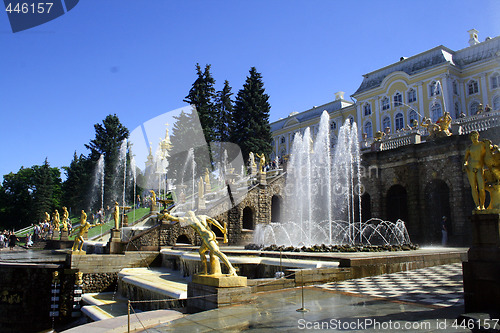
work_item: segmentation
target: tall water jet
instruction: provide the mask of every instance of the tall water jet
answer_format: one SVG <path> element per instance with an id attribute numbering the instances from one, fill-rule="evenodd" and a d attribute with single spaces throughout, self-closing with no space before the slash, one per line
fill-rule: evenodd
<path id="1" fill-rule="evenodd" d="M 131 172 L 132 170 L 133 186 L 133 219 L 135 222 L 135 211 L 137 207 L 136 206 L 136 181 L 137 175 L 136 164 L 134 156 L 131 154 L 130 162 Z"/>
<path id="2" fill-rule="evenodd" d="M 93 206 L 100 195 L 100 208 L 103 209 L 104 193 L 104 156 L 105 155 L 101 154 L 97 162 L 94 172 L 93 179 L 93 183 L 90 195 L 91 196 L 90 201 L 90 210 L 94 208 Z"/>
<path id="3" fill-rule="evenodd" d="M 314 140 L 308 127 L 303 134 L 297 133 L 294 138 L 290 159 L 288 163 L 285 191 L 285 210 L 289 213 L 281 223 L 259 224 L 254 233 L 254 244 L 269 245 L 273 243 L 279 245 L 308 246 L 316 244 L 349 244 L 379 242 L 383 244 L 408 243 L 409 239 L 404 223 L 400 220 L 395 223 L 373 219 L 364 223 L 361 219 L 361 196 L 363 188 L 361 182 L 361 164 L 357 125 L 347 120 L 339 130 L 334 152 L 330 150 L 332 139 L 329 129 L 329 115 L 325 110 L 321 117 L 318 132 Z"/>

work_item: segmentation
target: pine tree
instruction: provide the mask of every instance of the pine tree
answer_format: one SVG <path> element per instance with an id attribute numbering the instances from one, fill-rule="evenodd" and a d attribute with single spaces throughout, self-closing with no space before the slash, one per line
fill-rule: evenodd
<path id="1" fill-rule="evenodd" d="M 224 86 L 222 90 L 217 92 L 215 104 L 217 113 L 216 134 L 216 140 L 220 142 L 228 142 L 230 138 L 229 134 L 229 130 L 231 123 L 231 115 L 233 108 L 233 103 L 230 97 L 234 94 L 231 91 L 232 88 L 229 86 L 229 82 L 227 80 L 224 82 Z"/>
<path id="2" fill-rule="evenodd" d="M 32 185 L 34 189 L 32 193 L 33 203 L 32 213 L 35 219 L 39 220 L 43 219 L 45 212 L 52 213 L 54 209 L 59 208 L 61 195 L 61 185 L 60 172 L 58 168 L 51 168 L 46 158 L 43 165 L 41 166 L 36 165 L 32 167 L 33 173 Z"/>
<path id="3" fill-rule="evenodd" d="M 207 143 L 215 141 L 216 137 L 215 133 L 216 117 L 216 112 L 214 104 L 215 91 L 214 84 L 215 86 L 215 81 L 210 72 L 211 66 L 207 64 L 203 72 L 202 71 L 200 65 L 196 64 L 197 77 L 184 101 L 194 106 L 195 106 L 204 133 L 205 139 Z"/>
<path id="4" fill-rule="evenodd" d="M 269 97 L 265 92 L 261 74 L 257 72 L 256 68 L 252 67 L 242 89 L 238 93 L 235 102 L 232 114 L 232 120 L 230 133 L 231 141 L 239 145 L 242 151 L 243 156 L 246 162 L 250 152 L 259 153 L 263 153 L 268 157 L 272 150 L 272 139 L 269 122 L 270 105 L 268 102 Z"/>
<path id="5" fill-rule="evenodd" d="M 82 154 L 78 157 L 76 151 L 74 153 L 73 159 L 68 167 L 63 167 L 66 174 L 66 179 L 62 185 L 62 205 L 66 206 L 71 212 L 77 212 L 83 209 L 87 209 L 87 199 L 85 194 L 88 193 L 91 184 L 92 168 L 94 166 L 94 162 L 89 159 Z"/>
<path id="6" fill-rule="evenodd" d="M 113 200 L 117 200 L 115 191 L 118 184 L 114 184 L 112 180 L 120 178 L 116 176 L 117 164 L 119 156 L 119 150 L 123 140 L 128 138 L 129 134 L 129 130 L 124 126 L 121 123 L 118 117 L 115 115 L 109 115 L 103 120 L 102 124 L 95 124 L 95 139 L 91 140 L 89 144 L 85 144 L 85 147 L 90 150 L 89 158 L 93 163 L 92 170 L 94 170 L 97 162 L 101 154 L 104 154 L 104 179 L 105 187 L 104 185 L 105 202 L 109 203 Z"/>

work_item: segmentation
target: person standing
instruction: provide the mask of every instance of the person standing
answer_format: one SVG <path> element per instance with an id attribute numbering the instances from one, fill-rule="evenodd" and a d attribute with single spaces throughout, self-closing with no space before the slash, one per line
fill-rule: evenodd
<path id="1" fill-rule="evenodd" d="M 448 232 L 446 224 L 447 220 L 447 217 L 443 215 L 441 223 L 442 241 L 442 246 L 446 246 L 448 239 Z"/>
<path id="2" fill-rule="evenodd" d="M 10 250 L 14 250 L 12 249 L 14 248 L 16 244 L 17 243 L 15 242 L 20 240 L 18 239 L 13 231 L 11 231 L 9 238 L 9 244 Z"/>

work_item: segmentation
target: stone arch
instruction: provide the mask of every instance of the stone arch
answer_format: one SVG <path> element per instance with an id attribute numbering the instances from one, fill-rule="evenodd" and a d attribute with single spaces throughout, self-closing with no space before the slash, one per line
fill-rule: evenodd
<path id="1" fill-rule="evenodd" d="M 186 234 L 182 234 L 178 236 L 175 241 L 175 245 L 179 244 L 189 244 L 193 245 L 193 244 L 190 238 Z"/>
<path id="2" fill-rule="evenodd" d="M 390 187 L 387 193 L 386 201 L 387 213 L 387 220 L 394 222 L 400 219 L 404 221 L 408 221 L 408 213 L 407 192 L 405 188 L 401 185 L 397 184 Z"/>
<path id="3" fill-rule="evenodd" d="M 255 226 L 255 217 L 254 210 L 250 207 L 248 206 L 243 209 L 242 220 L 242 229 L 253 230 L 254 230 Z"/>
<path id="4" fill-rule="evenodd" d="M 453 233 L 450 215 L 450 191 L 449 187 L 445 181 L 440 179 L 434 179 L 427 184 L 424 189 L 425 201 L 425 224 L 424 228 L 426 232 L 426 241 L 433 243 L 439 243 L 441 239 L 441 224 L 442 216 L 448 216 L 448 224 L 447 228 L 449 237 Z"/>
<path id="5" fill-rule="evenodd" d="M 271 201 L 271 222 L 280 222 L 283 216 L 282 215 L 282 211 L 283 211 L 282 207 L 283 203 L 283 198 L 282 200 L 281 196 L 275 194 L 275 195 L 272 196 Z"/>

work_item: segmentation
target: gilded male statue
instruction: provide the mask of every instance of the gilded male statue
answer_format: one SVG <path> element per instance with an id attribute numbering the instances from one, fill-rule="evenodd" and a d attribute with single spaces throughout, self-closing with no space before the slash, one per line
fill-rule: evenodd
<path id="1" fill-rule="evenodd" d="M 471 186 L 473 199 L 476 207 L 475 210 L 485 210 L 485 196 L 484 163 L 486 151 L 486 146 L 485 142 L 479 141 L 479 133 L 475 131 L 470 132 L 470 137 L 472 144 L 467 149 L 465 154 L 463 168 L 466 172 Z"/>

